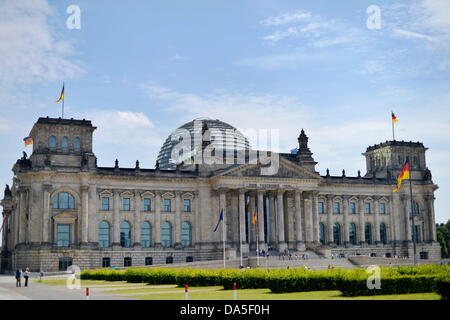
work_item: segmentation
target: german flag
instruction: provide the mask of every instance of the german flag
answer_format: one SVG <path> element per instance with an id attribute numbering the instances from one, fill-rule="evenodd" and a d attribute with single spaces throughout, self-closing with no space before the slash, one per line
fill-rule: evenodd
<path id="1" fill-rule="evenodd" d="M 392 111 L 392 122 L 393 124 L 398 121 L 398 120 Z"/>
<path id="2" fill-rule="evenodd" d="M 409 180 L 410 178 L 410 173 L 409 162 L 406 162 L 405 166 L 403 168 L 401 173 L 398 178 L 398 182 L 397 189 L 394 190 L 394 192 L 398 191 L 399 190 L 401 186 L 402 180 Z"/>
<path id="3" fill-rule="evenodd" d="M 33 144 L 33 138 L 30 136 L 28 136 L 23 139 L 24 141 L 25 146 L 27 146 L 31 144 Z"/>
<path id="4" fill-rule="evenodd" d="M 62 91 L 60 97 L 56 102 L 58 102 L 62 100 L 64 100 L 64 83 L 63 86 Z"/>
<path id="5" fill-rule="evenodd" d="M 257 219 L 257 212 L 255 211 L 252 219 L 253 229 L 254 231 L 255 229 L 255 223 Z"/>

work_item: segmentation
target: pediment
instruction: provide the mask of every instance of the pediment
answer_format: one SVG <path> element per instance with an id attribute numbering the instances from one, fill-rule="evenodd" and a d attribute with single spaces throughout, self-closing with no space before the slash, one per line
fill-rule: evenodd
<path id="1" fill-rule="evenodd" d="M 236 177 L 251 177 L 274 178 L 281 178 L 304 179 L 322 179 L 320 175 L 316 173 L 308 171 L 300 166 L 295 164 L 288 160 L 284 159 L 280 157 L 279 165 L 277 170 L 272 174 L 266 174 L 268 166 L 264 166 L 260 163 L 254 164 L 249 163 L 234 167 L 224 171 L 217 175 L 219 176 Z"/>
<path id="2" fill-rule="evenodd" d="M 74 214 L 69 212 L 64 212 L 66 211 L 58 213 L 54 215 L 53 214 L 53 218 L 56 222 L 63 223 L 73 223 L 77 218 L 78 217 Z"/>

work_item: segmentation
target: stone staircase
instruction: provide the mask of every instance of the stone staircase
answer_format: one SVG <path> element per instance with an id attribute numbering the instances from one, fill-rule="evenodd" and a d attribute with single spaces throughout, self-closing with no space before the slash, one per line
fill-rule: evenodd
<path id="1" fill-rule="evenodd" d="M 326 257 L 315 251 L 309 250 L 299 252 L 295 251 L 290 251 L 290 258 L 275 250 L 271 250 L 268 258 L 262 258 L 261 261 L 260 266 L 264 268 L 293 268 L 306 267 L 312 270 L 319 270 L 328 269 L 329 267 L 349 269 L 353 268 L 356 266 L 353 262 L 346 258 L 336 258 Z M 248 257 L 254 260 L 256 256 L 256 252 L 248 254 Z"/>

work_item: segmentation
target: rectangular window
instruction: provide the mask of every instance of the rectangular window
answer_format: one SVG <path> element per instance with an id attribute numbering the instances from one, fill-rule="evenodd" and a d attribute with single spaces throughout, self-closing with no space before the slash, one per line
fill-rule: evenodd
<path id="1" fill-rule="evenodd" d="M 324 212 L 324 203 L 322 202 L 318 202 L 318 212 L 319 214 L 323 214 Z"/>
<path id="2" fill-rule="evenodd" d="M 365 203 L 365 213 L 367 214 L 371 214 L 371 208 L 370 203 Z"/>
<path id="3" fill-rule="evenodd" d="M 420 259 L 428 259 L 428 252 L 420 252 Z"/>
<path id="4" fill-rule="evenodd" d="M 350 202 L 350 213 L 352 214 L 356 214 L 356 203 L 354 202 Z"/>
<path id="5" fill-rule="evenodd" d="M 184 212 L 191 212 L 191 200 L 189 199 L 184 199 Z"/>
<path id="6" fill-rule="evenodd" d="M 386 214 L 386 207 L 385 203 L 380 203 L 380 213 L 382 214 Z"/>
<path id="7" fill-rule="evenodd" d="M 104 257 L 102 260 L 102 266 L 103 268 L 107 268 L 110 267 L 110 258 L 108 257 Z"/>
<path id="8" fill-rule="evenodd" d="M 164 199 L 164 211 L 167 212 L 171 212 L 171 199 Z"/>
<path id="9" fill-rule="evenodd" d="M 144 211 L 148 212 L 151 211 L 151 199 L 149 198 L 144 198 Z"/>
<path id="10" fill-rule="evenodd" d="M 172 264 L 173 262 L 173 257 L 166 257 L 166 264 Z"/>
<path id="11" fill-rule="evenodd" d="M 340 203 L 338 202 L 334 202 L 334 214 L 340 214 Z"/>
<path id="12" fill-rule="evenodd" d="M 72 258 L 59 258 L 59 270 L 61 271 L 65 271 L 69 268 L 68 267 L 72 266 Z"/>
<path id="13" fill-rule="evenodd" d="M 102 210 L 105 211 L 109 211 L 109 198 L 107 197 L 103 197 L 101 198 L 101 202 Z"/>
<path id="14" fill-rule="evenodd" d="M 124 260 L 124 267 L 127 267 L 132 266 L 132 258 L 130 257 L 125 257 Z"/>
<path id="15" fill-rule="evenodd" d="M 145 260 L 145 265 L 151 265 L 153 264 L 153 260 L 152 257 L 146 257 Z"/>
<path id="16" fill-rule="evenodd" d="M 123 210 L 126 211 L 130 211 L 130 198 L 123 198 Z"/>
<path id="17" fill-rule="evenodd" d="M 70 243 L 70 225 L 66 224 L 58 224 L 57 227 L 57 246 L 62 247 L 68 247 Z"/>

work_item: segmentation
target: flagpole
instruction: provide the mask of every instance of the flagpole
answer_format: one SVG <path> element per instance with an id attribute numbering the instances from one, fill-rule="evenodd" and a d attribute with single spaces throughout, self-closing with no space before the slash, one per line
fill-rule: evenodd
<path id="1" fill-rule="evenodd" d="M 395 141 L 394 126 L 394 122 L 391 118 L 392 125 L 392 129 L 393 139 Z M 393 114 L 393 111 L 391 111 L 391 114 Z"/>
<path id="2" fill-rule="evenodd" d="M 259 266 L 259 248 L 258 241 L 259 243 L 258 238 L 258 227 L 257 222 L 258 224 L 258 217 L 255 221 L 255 225 L 256 239 L 256 243 L 257 259 L 257 266 Z"/>
<path id="3" fill-rule="evenodd" d="M 226 223 L 225 216 L 226 216 L 225 212 L 223 210 L 224 214 L 223 212 L 223 225 L 222 229 L 223 245 L 223 264 L 225 269 L 226 267 L 226 256 L 225 239 L 226 230 L 225 227 Z M 224 210 L 223 208 L 221 209 Z"/>
<path id="4" fill-rule="evenodd" d="M 65 97 L 63 97 L 62 102 L 62 120 L 64 117 L 64 102 L 65 98 L 64 100 Z M 63 81 L 63 88 L 64 90 L 64 85 L 65 85 Z"/>
<path id="5" fill-rule="evenodd" d="M 416 248 L 416 244 L 415 225 L 414 217 L 415 211 L 414 213 L 415 210 L 413 198 L 412 187 L 412 172 L 410 163 L 410 159 L 408 162 L 409 166 L 410 174 L 409 180 L 410 184 L 410 202 L 411 208 L 410 210 L 412 222 L 412 233 L 414 261 L 414 265 L 415 267 L 417 263 Z"/>

